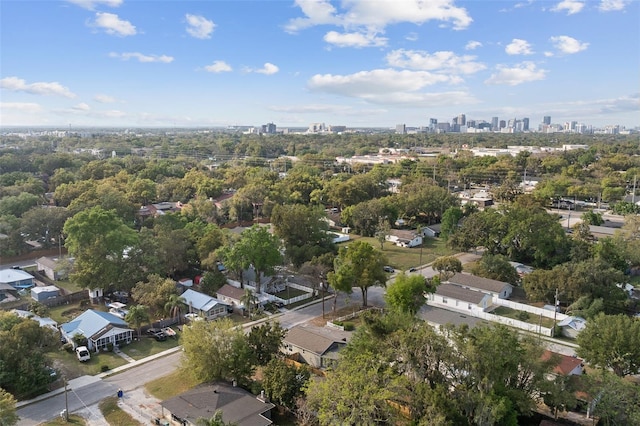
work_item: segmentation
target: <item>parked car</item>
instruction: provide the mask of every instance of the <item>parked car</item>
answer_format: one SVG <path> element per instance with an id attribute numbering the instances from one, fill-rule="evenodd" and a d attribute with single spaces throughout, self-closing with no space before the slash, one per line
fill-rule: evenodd
<path id="1" fill-rule="evenodd" d="M 146 330 L 146 334 L 150 336 L 152 336 L 156 334 L 157 333 L 162 332 L 162 330 L 158 328 L 150 328 Z"/>
<path id="2" fill-rule="evenodd" d="M 414 267 L 413 267 L 409 269 L 409 272 L 415 272 L 418 270 Z"/>
<path id="3" fill-rule="evenodd" d="M 75 351 L 78 359 L 79 361 L 84 362 L 90 360 L 91 357 L 88 348 L 85 346 L 78 346 Z"/>
<path id="4" fill-rule="evenodd" d="M 388 266 L 384 266 L 383 268 L 385 272 L 391 273 L 395 272 L 394 268 L 390 266 L 386 265 Z"/>
<path id="5" fill-rule="evenodd" d="M 196 313 L 187 313 L 186 315 L 185 313 L 185 318 L 189 320 L 190 321 L 199 321 L 204 319 Z"/>
<path id="6" fill-rule="evenodd" d="M 165 333 L 161 331 L 154 334 L 153 335 L 156 341 L 166 341 L 167 339 L 167 337 Z"/>

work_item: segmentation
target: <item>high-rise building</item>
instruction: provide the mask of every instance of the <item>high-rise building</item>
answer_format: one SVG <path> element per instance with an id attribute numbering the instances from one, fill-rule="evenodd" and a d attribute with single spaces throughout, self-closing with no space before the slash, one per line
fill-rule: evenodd
<path id="1" fill-rule="evenodd" d="M 398 134 L 406 134 L 406 125 L 404 124 L 397 124 L 396 127 L 395 133 Z"/>
<path id="2" fill-rule="evenodd" d="M 430 118 L 429 123 L 429 127 L 430 131 L 435 131 L 436 127 L 437 129 L 438 120 L 435 118 Z"/>
<path id="3" fill-rule="evenodd" d="M 504 120 L 500 120 L 499 123 L 499 128 L 501 129 L 506 127 L 506 121 Z"/>
<path id="4" fill-rule="evenodd" d="M 493 130 L 497 130 L 499 125 L 499 121 L 498 117 L 492 117 L 491 125 L 491 129 Z"/>
<path id="5" fill-rule="evenodd" d="M 466 125 L 466 118 L 465 114 L 460 114 L 458 117 L 457 125 L 458 123 L 461 127 L 462 126 Z"/>
<path id="6" fill-rule="evenodd" d="M 271 134 L 275 134 L 276 132 L 276 125 L 273 123 L 269 123 L 265 125 L 262 125 L 261 127 L 261 131 L 262 133 Z"/>
<path id="7" fill-rule="evenodd" d="M 551 123 L 551 116 L 544 116 L 543 119 L 543 124 L 548 125 L 552 124 Z"/>
<path id="8" fill-rule="evenodd" d="M 523 125 L 523 131 L 527 132 L 528 130 L 529 132 L 529 118 L 526 117 L 522 119 Z"/>

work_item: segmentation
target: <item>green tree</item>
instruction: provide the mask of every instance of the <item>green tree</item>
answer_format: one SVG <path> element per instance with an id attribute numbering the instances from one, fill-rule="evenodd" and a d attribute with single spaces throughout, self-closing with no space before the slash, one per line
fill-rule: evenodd
<path id="1" fill-rule="evenodd" d="M 252 350 L 258 365 L 263 366 L 268 364 L 273 358 L 279 354 L 279 350 L 286 332 L 281 326 L 279 322 L 272 321 L 256 326 L 252 327 L 247 336 L 249 346 Z"/>
<path id="2" fill-rule="evenodd" d="M 280 245 L 279 241 L 276 236 L 271 235 L 266 227 L 255 225 L 243 231 L 241 235 L 241 239 L 236 243 L 238 250 L 250 265 L 252 265 L 256 273 L 256 286 L 259 294 L 261 291 L 261 281 L 263 276 L 273 273 L 274 266 L 280 264 L 282 259 L 279 249 Z"/>
<path id="3" fill-rule="evenodd" d="M 480 260 L 473 266 L 471 271 L 474 275 L 505 282 L 515 285 L 520 281 L 520 277 L 515 269 L 504 256 L 498 255 L 484 254 Z"/>
<path id="4" fill-rule="evenodd" d="M 621 377 L 630 374 L 636 374 L 640 369 L 640 321 L 624 315 L 609 315 L 601 314 L 587 322 L 586 328 L 578 335 L 577 342 L 579 346 L 576 352 L 582 358 L 591 365 L 606 369 L 611 368 L 616 375 Z"/>
<path id="5" fill-rule="evenodd" d="M 182 366 L 185 372 L 202 381 L 225 380 L 229 382 L 235 380 L 242 384 L 246 384 L 253 373 L 253 355 L 246 336 L 241 328 L 237 328 L 230 319 L 224 318 L 214 321 L 197 321 L 185 328 L 181 337 L 185 356 Z"/>
<path id="6" fill-rule="evenodd" d="M 164 306 L 165 311 L 173 318 L 178 318 L 179 322 L 180 322 L 182 310 L 186 303 L 186 300 L 181 296 L 176 293 L 170 294 Z"/>
<path id="7" fill-rule="evenodd" d="M 425 302 L 424 294 L 427 289 L 423 275 L 407 275 L 402 273 L 397 275 L 395 281 L 387 287 L 385 298 L 387 305 L 394 309 L 414 315 Z"/>
<path id="8" fill-rule="evenodd" d="M 12 394 L 0 388 L 0 425 L 5 426 L 13 426 L 18 422 L 19 418 L 16 412 L 16 401 Z"/>
<path id="9" fill-rule="evenodd" d="M 159 275 L 151 274 L 145 282 L 138 282 L 133 288 L 131 292 L 134 300 L 139 304 L 147 306 L 152 317 L 157 317 L 165 312 L 165 306 L 172 296 L 177 294 L 176 284 L 174 280 L 170 278 L 164 278 Z"/>
<path id="10" fill-rule="evenodd" d="M 590 211 L 584 212 L 581 216 L 582 221 L 590 225 L 594 225 L 599 226 L 603 224 L 604 220 L 601 213 L 597 213 L 592 210 Z"/>
<path id="11" fill-rule="evenodd" d="M 440 279 L 447 279 L 454 275 L 454 274 L 462 271 L 462 264 L 460 260 L 455 256 L 442 256 L 435 259 L 431 266 L 434 270 L 438 271 Z"/>
<path id="12" fill-rule="evenodd" d="M 575 394 L 578 390 L 572 376 L 561 375 L 557 375 L 554 379 L 543 382 L 541 387 L 543 402 L 553 411 L 554 417 L 557 421 L 559 410 L 571 410 L 575 408 L 577 404 L 577 400 Z"/>
<path id="13" fill-rule="evenodd" d="M 7 196 L 0 198 L 0 216 L 5 215 L 12 215 L 16 217 L 21 217 L 22 215 L 42 201 L 41 197 L 26 192 L 22 192 L 21 194 L 13 196 Z"/>
<path id="14" fill-rule="evenodd" d="M 149 315 L 147 306 L 141 305 L 136 305 L 129 307 L 128 312 L 125 317 L 125 321 L 132 325 L 137 330 L 138 334 L 138 339 L 142 338 L 141 337 L 141 330 L 142 324 L 149 321 Z"/>
<path id="15" fill-rule="evenodd" d="M 587 376 L 591 395 L 594 395 L 593 408 L 593 415 L 600 419 L 598 423 L 606 426 L 627 425 L 636 425 L 640 424 L 640 392 L 638 392 L 638 385 L 602 370 L 599 374 L 595 374 Z"/>
<path id="16" fill-rule="evenodd" d="M 135 231 L 124 224 L 121 219 L 117 217 L 114 211 L 107 211 L 98 206 L 82 211 L 67 220 L 64 226 L 64 232 L 66 236 L 65 245 L 68 249 L 70 254 L 75 257 L 74 270 L 69 278 L 83 287 L 92 289 L 99 288 L 107 288 L 111 285 L 122 288 L 122 282 L 128 278 L 122 276 L 122 265 L 126 262 L 127 250 L 135 245 L 138 239 Z"/>
<path id="17" fill-rule="evenodd" d="M 458 227 L 458 223 L 463 216 L 462 208 L 456 206 L 452 206 L 447 209 L 442 215 L 441 230 L 440 237 L 444 239 L 445 241 L 448 240 L 449 236 L 455 233 Z"/>
<path id="18" fill-rule="evenodd" d="M 384 286 L 386 282 L 386 276 L 383 268 L 386 263 L 385 257 L 372 246 L 364 241 L 358 240 L 340 249 L 335 262 L 335 272 L 331 275 L 330 282 L 333 288 L 350 293 L 352 288 L 356 287 L 360 288 L 362 294 L 363 306 L 367 306 L 367 292 L 369 287 L 376 285 L 380 285 Z"/>
<path id="19" fill-rule="evenodd" d="M 201 291 L 210 296 L 215 296 L 218 290 L 224 286 L 227 282 L 226 276 L 220 271 L 216 267 L 214 270 L 205 272 L 202 276 L 200 282 L 200 287 Z"/>
<path id="20" fill-rule="evenodd" d="M 254 310 L 257 304 L 258 299 L 255 293 L 249 288 L 245 288 L 242 296 L 240 300 L 242 304 L 248 311 L 249 318 L 252 318 L 252 310 Z"/>
<path id="21" fill-rule="evenodd" d="M 198 418 L 196 422 L 196 426 L 236 426 L 236 423 L 230 422 L 225 422 L 223 418 L 223 414 L 221 410 L 217 410 L 212 417 L 208 418 Z"/>
<path id="22" fill-rule="evenodd" d="M 310 378 L 310 373 L 308 369 L 303 366 L 299 368 L 287 364 L 281 359 L 273 358 L 263 369 L 263 377 L 262 384 L 266 393 L 273 402 L 290 410 L 295 409 L 295 402 L 297 398 L 303 395 L 303 390 Z"/>

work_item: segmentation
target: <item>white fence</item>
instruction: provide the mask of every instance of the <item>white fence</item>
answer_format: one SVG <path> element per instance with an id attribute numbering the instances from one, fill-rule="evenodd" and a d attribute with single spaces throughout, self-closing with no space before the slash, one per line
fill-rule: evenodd
<path id="1" fill-rule="evenodd" d="M 537 315 L 541 315 L 547 318 L 554 319 L 554 316 L 557 321 L 561 321 L 569 316 L 561 313 L 555 313 L 554 311 L 548 310 L 525 304 L 511 301 L 494 297 L 492 301 L 493 304 L 507 307 L 516 310 L 528 312 Z"/>
<path id="2" fill-rule="evenodd" d="M 290 299 L 283 299 L 269 293 L 261 293 L 261 297 L 263 297 L 268 300 L 272 302 L 280 302 L 286 305 L 292 304 L 297 302 L 311 298 L 313 295 L 313 289 L 294 283 L 288 282 L 288 286 L 295 289 L 301 290 L 306 292 L 306 294 L 300 295 Z M 244 288 L 247 288 L 255 292 L 256 290 L 256 282 L 250 281 L 244 284 Z M 227 279 L 228 284 L 232 286 L 237 288 L 241 288 L 240 282 L 233 280 Z"/>

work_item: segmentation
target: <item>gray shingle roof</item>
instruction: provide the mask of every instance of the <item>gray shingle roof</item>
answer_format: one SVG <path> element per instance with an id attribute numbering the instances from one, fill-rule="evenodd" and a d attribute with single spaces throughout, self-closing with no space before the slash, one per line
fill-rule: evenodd
<path id="1" fill-rule="evenodd" d="M 449 283 L 495 293 L 500 293 L 504 288 L 506 286 L 510 284 L 496 280 L 479 277 L 469 274 L 457 273 L 446 281 Z"/>
<path id="2" fill-rule="evenodd" d="M 328 337 L 311 331 L 304 327 L 297 326 L 290 329 L 284 339 L 284 343 L 289 343 L 295 346 L 309 351 L 318 355 L 322 355 L 326 352 L 336 343 L 343 345 L 347 343 L 338 340 L 332 339 Z"/>
<path id="3" fill-rule="evenodd" d="M 222 383 L 217 383 L 199 386 L 173 398 L 161 402 L 162 406 L 176 416 L 195 424 L 198 418 L 210 418 L 220 409 L 224 421 L 241 426 L 264 426 L 271 425 L 272 421 L 261 415 L 276 406 L 271 403 L 262 401 L 243 389 Z"/>
<path id="4" fill-rule="evenodd" d="M 447 283 L 443 283 L 438 286 L 436 290 L 435 294 L 446 297 L 448 297 L 462 301 L 476 304 L 480 303 L 487 294 L 480 291 L 472 290 L 465 288 L 461 287 L 457 285 Z"/>

